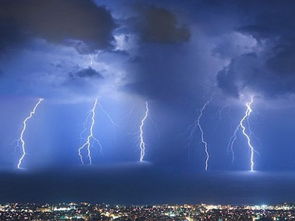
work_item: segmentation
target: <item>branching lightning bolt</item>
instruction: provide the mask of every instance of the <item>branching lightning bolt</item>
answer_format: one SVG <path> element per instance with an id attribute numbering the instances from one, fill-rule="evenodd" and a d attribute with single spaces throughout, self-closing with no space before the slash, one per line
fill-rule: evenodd
<path id="1" fill-rule="evenodd" d="M 249 102 L 246 103 L 246 110 L 245 114 L 241 120 L 240 121 L 240 126 L 242 130 L 243 135 L 246 137 L 248 146 L 250 151 L 250 171 L 253 172 L 254 170 L 255 163 L 254 160 L 254 155 L 255 149 L 251 142 L 251 138 L 250 137 L 247 133 L 246 130 L 246 126 L 244 125 L 245 121 L 247 121 L 252 112 L 252 107 L 251 107 L 254 101 L 254 97 L 252 96 Z"/>
<path id="2" fill-rule="evenodd" d="M 140 146 L 139 144 L 140 150 L 140 162 L 143 162 L 144 161 L 145 151 L 145 147 L 146 147 L 144 139 L 144 125 L 146 120 L 148 116 L 149 110 L 149 106 L 147 101 L 146 100 L 145 105 L 146 108 L 144 116 L 141 121 L 140 128 L 139 126 L 140 134 Z"/>
<path id="3" fill-rule="evenodd" d="M 33 109 L 30 113 L 24 120 L 22 124 L 23 124 L 23 126 L 20 135 L 19 142 L 20 140 L 21 149 L 22 153 L 20 158 L 19 159 L 17 166 L 18 169 L 22 169 L 22 163 L 26 155 L 26 144 L 24 139 L 24 135 L 26 131 L 27 127 L 27 123 L 34 115 L 35 114 L 38 107 L 40 103 L 44 100 L 43 98 L 39 98 L 37 103 L 35 105 Z"/>
<path id="4" fill-rule="evenodd" d="M 248 132 L 249 130 L 251 135 L 251 129 L 249 125 L 249 118 L 253 110 L 252 109 L 252 105 L 254 101 L 254 97 L 252 96 L 249 102 L 246 103 L 246 111 L 235 130 L 229 142 L 228 147 L 231 151 L 232 155 L 232 163 L 234 160 L 234 151 L 233 146 L 237 138 L 237 134 L 240 129 L 241 129 L 243 136 L 247 139 L 247 143 L 250 151 L 250 171 L 253 172 L 254 170 L 255 163 L 254 160 L 254 154 L 256 151 L 253 145 L 252 145 L 250 136 L 247 132 L 245 124 L 246 123 L 248 127 Z"/>
<path id="5" fill-rule="evenodd" d="M 203 113 L 207 106 L 211 101 L 211 99 L 207 101 L 202 107 L 200 111 L 199 115 L 197 119 L 197 125 L 200 131 L 201 137 L 201 141 L 204 147 L 205 155 L 206 155 L 205 162 L 205 171 L 209 170 L 208 169 L 208 162 L 210 157 L 208 149 L 208 144 L 204 137 L 204 132 L 200 122 L 203 115 Z"/>
<path id="6" fill-rule="evenodd" d="M 94 137 L 93 132 L 93 130 L 95 122 L 96 110 L 98 99 L 95 99 L 92 109 L 90 111 L 91 118 L 91 122 L 89 130 L 89 133 L 86 140 L 84 144 L 79 147 L 78 152 L 80 159 L 81 163 L 84 164 L 85 164 L 84 159 L 83 161 L 82 151 L 85 147 L 87 151 L 87 154 L 90 166 L 92 164 L 91 149 L 90 150 L 92 139 L 100 144 L 98 140 Z"/>

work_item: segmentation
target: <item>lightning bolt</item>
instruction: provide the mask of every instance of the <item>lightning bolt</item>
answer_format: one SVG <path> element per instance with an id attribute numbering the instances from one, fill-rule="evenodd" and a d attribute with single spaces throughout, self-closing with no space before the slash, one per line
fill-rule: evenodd
<path id="1" fill-rule="evenodd" d="M 96 98 L 92 107 L 90 111 L 91 122 L 90 125 L 89 129 L 89 133 L 84 144 L 83 144 L 79 147 L 78 152 L 80 159 L 81 163 L 84 165 L 85 163 L 83 159 L 82 152 L 82 151 L 85 147 L 87 151 L 87 154 L 90 166 L 92 164 L 91 149 L 90 149 L 92 141 L 92 140 L 95 141 L 100 144 L 100 142 L 94 137 L 93 132 L 94 125 L 95 123 L 96 109 L 98 101 L 98 99 Z"/>
<path id="2" fill-rule="evenodd" d="M 149 106 L 147 100 L 145 103 L 145 113 L 141 121 L 140 128 L 139 126 L 140 136 L 140 146 L 139 144 L 140 150 L 140 160 L 138 161 L 143 162 L 145 154 L 145 149 L 146 147 L 144 139 L 144 125 L 146 120 L 148 116 L 149 110 Z"/>
<path id="3" fill-rule="evenodd" d="M 40 103 L 44 100 L 43 98 L 39 98 L 37 102 L 33 108 L 33 109 L 30 113 L 24 120 L 22 124 L 23 125 L 21 131 L 19 140 L 21 147 L 22 154 L 21 155 L 18 161 L 17 167 L 18 169 L 22 169 L 22 163 L 26 155 L 26 145 L 24 137 L 25 131 L 26 133 L 27 125 L 28 121 L 33 117 L 36 112 L 37 109 Z"/>
<path id="4" fill-rule="evenodd" d="M 209 170 L 208 169 L 208 163 L 210 155 L 209 156 L 208 148 L 208 144 L 204 137 L 204 132 L 200 122 L 203 115 L 203 113 L 209 103 L 211 102 L 212 98 L 205 102 L 205 103 L 202 107 L 199 113 L 199 115 L 197 119 L 197 123 L 196 121 L 198 127 L 200 131 L 201 137 L 201 141 L 203 145 L 205 153 L 205 171 Z"/>
<path id="5" fill-rule="evenodd" d="M 250 136 L 247 134 L 246 127 L 244 124 L 246 120 L 247 122 L 253 110 L 252 109 L 252 105 L 254 101 L 254 97 L 252 95 L 250 101 L 246 103 L 246 110 L 245 114 L 241 120 L 240 121 L 240 128 L 242 129 L 242 133 L 246 138 L 250 153 L 250 171 L 253 172 L 254 170 L 255 163 L 254 161 L 254 157 L 255 149 L 251 142 L 251 140 Z"/>
<path id="6" fill-rule="evenodd" d="M 246 125 L 245 127 L 245 122 L 246 122 L 248 126 L 248 130 L 251 134 L 251 129 L 249 125 L 249 118 L 253 110 L 252 109 L 252 105 L 254 101 L 254 97 L 252 96 L 250 99 L 250 101 L 246 102 L 245 107 L 246 105 L 246 111 L 245 113 L 241 119 L 234 132 L 230 139 L 228 146 L 228 149 L 230 149 L 232 154 L 232 163 L 234 160 L 235 156 L 233 147 L 235 142 L 237 138 L 237 134 L 239 131 L 241 129 L 243 136 L 246 138 L 247 142 L 250 152 L 250 171 L 253 172 L 254 170 L 255 163 L 254 160 L 254 155 L 256 151 L 253 145 L 252 144 L 250 136 L 247 132 Z"/>

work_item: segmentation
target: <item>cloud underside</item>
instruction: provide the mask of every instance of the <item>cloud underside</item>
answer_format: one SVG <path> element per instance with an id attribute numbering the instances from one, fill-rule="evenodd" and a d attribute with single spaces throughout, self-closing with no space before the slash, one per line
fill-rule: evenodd
<path id="1" fill-rule="evenodd" d="M 247 22 L 239 24 L 237 31 L 244 34 L 254 37 L 259 43 L 259 48 L 251 53 L 246 53 L 232 58 L 230 64 L 218 73 L 217 78 L 218 85 L 226 94 L 237 97 L 248 90 L 269 97 L 277 97 L 287 95 L 294 94 L 295 90 L 295 37 L 295 25 L 294 20 L 295 16 L 292 11 L 295 4 L 289 1 L 279 3 L 271 0 L 269 3 L 255 3 L 251 2 L 243 5 L 244 8 L 253 9 L 252 11 L 249 11 Z"/>
<path id="2" fill-rule="evenodd" d="M 103 7 L 99 7 L 89 0 L 49 0 L 16 0 L 12 1 L 8 0 L 4 0 L 0 2 L 0 27 L 4 28 L 4 32 L 1 36 L 1 42 L 2 48 L 9 47 L 11 43 L 18 43 L 25 38 L 29 39 L 34 37 L 46 39 L 47 41 L 59 44 L 67 44 L 75 46 L 82 52 L 84 51 L 88 53 L 99 49 L 104 49 L 111 46 L 111 41 L 113 40 L 112 33 L 116 26 L 111 14 L 108 10 Z M 12 40 L 10 36 L 14 36 Z"/>

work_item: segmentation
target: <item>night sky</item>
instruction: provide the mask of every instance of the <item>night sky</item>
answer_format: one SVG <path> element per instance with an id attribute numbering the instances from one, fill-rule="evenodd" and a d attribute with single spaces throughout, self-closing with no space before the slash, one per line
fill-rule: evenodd
<path id="1" fill-rule="evenodd" d="M 137 204 L 150 203 L 195 203 L 199 202 L 222 203 L 263 203 L 294 202 L 295 196 L 295 150 L 294 146 L 295 114 L 295 2 L 290 0 L 281 1 L 267 0 L 224 0 L 141 0 L 0 0 L 0 9 L 0 201 L 7 202 L 17 201 L 46 202 L 82 201 Z M 91 146 L 92 165 L 81 165 L 77 149 L 86 141 L 91 123 L 91 109 L 98 98 L 93 134 L 99 141 L 101 146 L 92 139 Z M 253 98 L 252 111 L 243 124 L 254 148 L 254 172 L 250 172 L 251 151 L 240 126 L 233 146 L 234 158 L 229 144 L 231 137 L 245 114 L 251 98 Z M 28 122 L 24 135 L 26 154 L 22 163 L 23 169 L 16 169 L 22 153 L 20 138 L 24 119 L 29 115 L 39 98 L 44 99 Z M 143 129 L 143 137 L 146 145 L 145 162 L 139 162 L 140 152 L 140 125 L 145 113 L 146 101 L 150 107 Z M 203 131 L 204 141 L 208 143 L 208 171 L 205 171 L 206 156 L 198 121 Z M 87 154 L 85 148 L 82 153 L 87 162 Z"/>

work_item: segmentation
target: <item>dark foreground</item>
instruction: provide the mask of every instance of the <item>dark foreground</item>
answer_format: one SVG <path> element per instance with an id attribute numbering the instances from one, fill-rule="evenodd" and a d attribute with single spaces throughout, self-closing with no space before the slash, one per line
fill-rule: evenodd
<path id="1" fill-rule="evenodd" d="M 49 220 L 91 220 L 116 221 L 138 221 L 142 220 L 157 221 L 171 220 L 180 221 L 215 220 L 244 220 L 295 220 L 295 206 L 293 205 L 286 204 L 271 206 L 264 205 L 254 206 L 206 205 L 208 204 L 188 205 L 166 205 L 144 206 L 126 206 L 99 204 L 81 203 L 46 204 L 15 204 L 2 204 L 0 208 L 0 219 L 3 220 Z"/>

